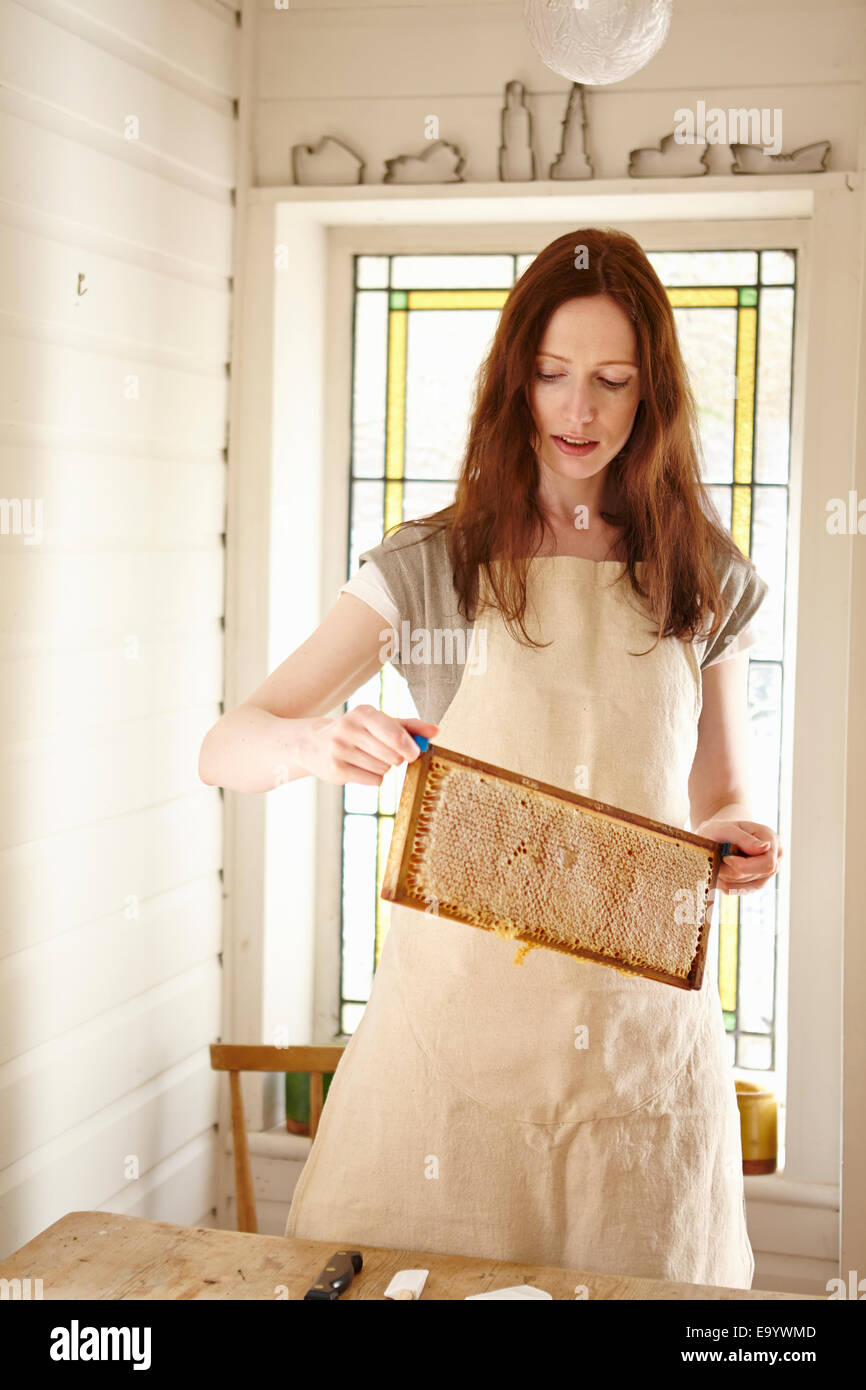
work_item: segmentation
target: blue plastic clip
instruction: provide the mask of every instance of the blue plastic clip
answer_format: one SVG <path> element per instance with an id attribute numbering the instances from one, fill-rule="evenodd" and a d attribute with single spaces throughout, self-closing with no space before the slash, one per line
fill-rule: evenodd
<path id="1" fill-rule="evenodd" d="M 414 734 L 412 735 L 422 752 L 426 751 L 429 745 L 429 739 L 424 736 Z"/>

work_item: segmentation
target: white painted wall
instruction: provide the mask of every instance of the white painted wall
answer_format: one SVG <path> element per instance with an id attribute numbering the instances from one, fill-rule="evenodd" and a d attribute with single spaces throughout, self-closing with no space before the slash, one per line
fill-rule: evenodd
<path id="1" fill-rule="evenodd" d="M 221 1033 L 222 798 L 197 778 L 200 739 L 222 711 L 225 463 L 233 242 L 239 35 L 233 8 L 213 0 L 20 0 L 2 0 L 0 24 L 0 498 L 42 500 L 43 536 L 35 545 L 9 527 L 0 537 L 0 733 L 4 766 L 0 842 L 0 1256 L 18 1247 L 71 1209 L 104 1209 L 191 1224 L 213 1222 L 217 1201 L 217 1079 L 209 1067 L 208 1044 Z"/>
<path id="2" fill-rule="evenodd" d="M 522 0 L 475 0 L 471 3 L 444 3 L 438 0 L 259 0 L 255 182 L 264 185 L 291 185 L 291 145 L 314 144 L 325 133 L 341 140 L 365 160 L 364 182 L 382 182 L 385 158 L 425 151 L 425 119 L 437 114 L 441 139 L 457 145 L 467 159 L 462 177 L 468 182 L 496 180 L 504 85 L 513 78 L 525 83 L 536 134 L 537 166 L 546 173 L 557 151 L 570 83 L 551 72 L 536 55 L 524 33 Z M 781 109 L 785 151 L 825 138 L 833 142 L 827 168 L 848 169 L 862 167 L 863 82 L 866 69 L 866 6 L 862 0 L 827 0 L 819 6 L 800 0 L 676 0 L 668 41 L 648 65 L 623 82 L 587 90 L 588 150 L 597 179 L 614 179 L 626 175 L 630 149 L 654 145 L 674 127 L 674 111 L 703 99 L 709 106 Z M 727 173 L 731 161 L 728 149 L 712 148 L 711 173 Z"/>

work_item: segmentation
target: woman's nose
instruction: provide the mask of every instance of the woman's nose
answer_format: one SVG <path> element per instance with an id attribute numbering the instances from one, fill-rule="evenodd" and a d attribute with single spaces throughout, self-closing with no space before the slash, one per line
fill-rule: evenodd
<path id="1" fill-rule="evenodd" d="M 566 408 L 566 415 L 577 423 L 584 424 L 589 422 L 593 417 L 595 408 L 590 389 L 588 384 L 574 383 L 571 388 L 569 399 Z"/>

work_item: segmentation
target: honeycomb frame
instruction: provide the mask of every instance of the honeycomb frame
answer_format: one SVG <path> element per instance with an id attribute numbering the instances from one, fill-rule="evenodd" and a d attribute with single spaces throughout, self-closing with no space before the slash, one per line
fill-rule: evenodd
<path id="1" fill-rule="evenodd" d="M 429 914 L 431 901 L 436 914 L 533 947 L 542 947 L 685 989 L 701 989 L 717 878 L 722 859 L 720 843 L 430 743 L 407 767 L 383 877 L 381 898 Z M 694 895 L 693 920 L 657 922 L 658 902 L 670 904 L 683 889 Z M 482 847 L 489 858 L 486 883 L 475 859 L 479 850 L 478 823 L 470 824 L 469 809 L 497 831 Z M 671 866 L 663 883 L 658 865 Z"/>

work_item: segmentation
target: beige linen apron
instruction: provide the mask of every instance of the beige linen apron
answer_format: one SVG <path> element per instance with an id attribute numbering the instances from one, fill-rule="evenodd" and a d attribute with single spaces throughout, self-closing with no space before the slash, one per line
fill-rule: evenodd
<path id="1" fill-rule="evenodd" d="M 335 1074 L 314 1143 L 293 1197 L 285 1234 L 346 1245 L 396 1247 L 749 1289 L 755 1264 L 745 1225 L 738 1112 L 714 970 L 706 971 L 702 990 L 693 993 L 538 948 L 515 966 L 516 943 L 442 917 L 395 905 L 367 1007 Z M 667 637 L 647 656 L 655 632 L 620 563 L 554 555 L 529 561 L 526 630 L 551 645 L 533 649 L 511 637 L 497 609 L 479 610 L 474 653 L 435 740 L 440 745 L 685 829 L 689 815 L 688 784 L 701 705 L 701 673 L 692 644 Z"/>

